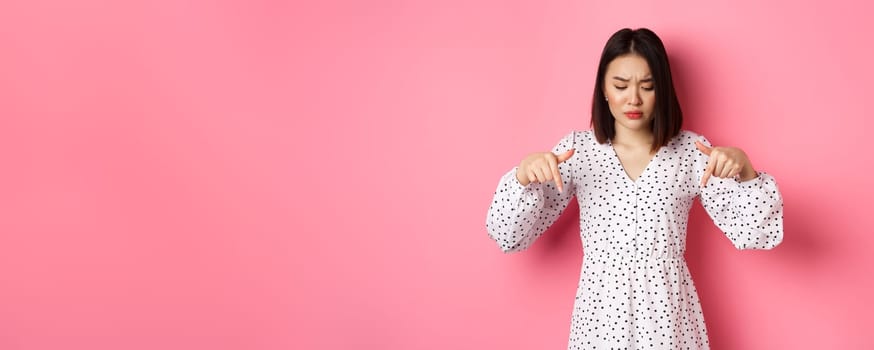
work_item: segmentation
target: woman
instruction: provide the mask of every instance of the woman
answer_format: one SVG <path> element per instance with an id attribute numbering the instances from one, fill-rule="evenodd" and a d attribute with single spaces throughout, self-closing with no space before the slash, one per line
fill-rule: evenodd
<path id="1" fill-rule="evenodd" d="M 584 253 L 583 265 L 572 316 L 568 349 L 632 348 L 681 349 L 709 349 L 706 327 L 699 300 L 684 258 L 686 231 L 689 211 L 695 197 L 699 197 L 707 213 L 738 249 L 770 249 L 782 242 L 782 199 L 773 176 L 755 170 L 744 151 L 734 147 L 714 147 L 704 138 L 690 131 L 681 130 L 682 114 L 673 85 L 667 54 L 661 41 L 651 30 L 643 29 L 621 29 L 608 40 L 599 63 L 592 107 L 592 130 L 570 132 L 549 152 L 534 152 L 501 178 L 487 217 L 487 231 L 505 253 L 527 249 L 556 219 L 575 195 L 580 206 L 580 224 Z"/>

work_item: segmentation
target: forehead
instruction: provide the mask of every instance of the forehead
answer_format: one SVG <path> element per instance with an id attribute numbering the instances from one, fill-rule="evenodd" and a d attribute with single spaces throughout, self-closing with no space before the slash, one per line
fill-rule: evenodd
<path id="1" fill-rule="evenodd" d="M 609 63 L 607 67 L 606 76 L 607 79 L 612 79 L 615 75 L 624 78 L 643 78 L 648 77 L 651 73 L 649 66 L 645 59 L 642 56 L 634 54 L 628 54 L 626 55 L 618 56 Z"/>

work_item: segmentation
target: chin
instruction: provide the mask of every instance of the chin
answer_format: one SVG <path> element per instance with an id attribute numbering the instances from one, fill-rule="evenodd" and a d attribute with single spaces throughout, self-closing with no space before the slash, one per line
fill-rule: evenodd
<path id="1" fill-rule="evenodd" d="M 624 127 L 628 129 L 638 130 L 641 129 L 649 128 L 652 122 L 650 119 L 646 119 L 634 120 L 626 119 L 619 123 Z"/>

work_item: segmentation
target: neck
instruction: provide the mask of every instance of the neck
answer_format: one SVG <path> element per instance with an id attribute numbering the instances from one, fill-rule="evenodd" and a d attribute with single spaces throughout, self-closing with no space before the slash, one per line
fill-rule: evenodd
<path id="1" fill-rule="evenodd" d="M 619 144 L 631 146 L 642 146 L 651 147 L 654 141 L 654 136 L 649 128 L 637 129 L 638 130 L 624 128 L 616 122 L 615 129 L 615 134 L 612 142 L 615 144 Z"/>

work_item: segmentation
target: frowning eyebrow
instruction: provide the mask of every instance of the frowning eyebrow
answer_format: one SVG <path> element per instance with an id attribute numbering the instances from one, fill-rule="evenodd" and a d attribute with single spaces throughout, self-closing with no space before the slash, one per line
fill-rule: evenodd
<path id="1" fill-rule="evenodd" d="M 618 80 L 624 82 L 628 82 L 631 80 L 629 79 L 623 78 L 618 76 L 614 76 L 613 79 Z M 650 78 L 646 78 L 639 81 L 643 83 L 651 82 L 653 81 L 652 77 L 648 77 Z"/>

